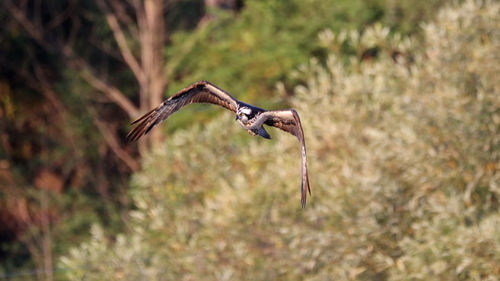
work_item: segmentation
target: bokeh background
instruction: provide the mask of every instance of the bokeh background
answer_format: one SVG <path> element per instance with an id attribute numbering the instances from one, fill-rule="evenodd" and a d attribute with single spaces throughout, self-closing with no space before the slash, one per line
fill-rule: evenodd
<path id="1" fill-rule="evenodd" d="M 0 8 L 0 280 L 500 280 L 500 5 L 499 1 L 391 0 L 126 0 L 50 0 L 2 0 Z M 272 141 L 251 137 L 235 123 L 233 114 L 211 105 L 191 105 L 177 113 L 138 144 L 123 141 L 131 121 L 183 87 L 201 79 L 208 80 L 242 100 L 269 109 L 294 107 L 301 116 L 307 143 L 312 194 L 305 209 L 300 208 L 300 150 L 296 138 L 271 128 Z"/>

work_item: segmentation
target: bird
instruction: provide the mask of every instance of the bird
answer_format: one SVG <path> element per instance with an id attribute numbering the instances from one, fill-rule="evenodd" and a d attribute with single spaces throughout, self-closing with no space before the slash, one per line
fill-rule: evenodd
<path id="1" fill-rule="evenodd" d="M 136 141 L 174 113 L 184 106 L 194 103 L 204 103 L 215 104 L 231 111 L 236 114 L 235 118 L 241 126 L 252 136 L 259 136 L 267 139 L 271 139 L 271 137 L 264 127 L 264 125 L 275 127 L 293 135 L 297 138 L 301 146 L 301 198 L 301 206 L 305 209 L 307 197 L 307 191 L 311 195 L 307 165 L 306 148 L 304 134 L 300 119 L 297 111 L 293 109 L 281 110 L 266 110 L 243 102 L 238 100 L 225 91 L 213 84 L 207 81 L 198 81 L 179 91 L 172 96 L 162 102 L 161 104 L 133 122 L 132 125 L 137 125 L 125 136 L 128 142 Z"/>

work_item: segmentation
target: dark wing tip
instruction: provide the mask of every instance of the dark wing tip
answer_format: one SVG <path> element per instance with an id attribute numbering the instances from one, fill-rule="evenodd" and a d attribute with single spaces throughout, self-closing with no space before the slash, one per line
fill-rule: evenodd
<path id="1" fill-rule="evenodd" d="M 138 128 L 141 126 L 137 126 L 137 127 L 131 130 L 126 136 L 126 141 L 130 143 L 131 142 L 137 141 L 144 133 L 141 132 L 144 131 Z"/>
<path id="2" fill-rule="evenodd" d="M 141 117 L 133 122 L 131 123 L 134 124 L 138 123 L 138 125 L 129 132 L 126 136 L 126 138 L 127 142 L 131 142 L 136 141 L 141 137 L 149 132 L 158 122 L 157 114 L 156 109 L 154 109 L 149 112 L 145 114 Z"/>
<path id="3" fill-rule="evenodd" d="M 311 191 L 309 180 L 309 177 L 306 170 L 306 181 L 307 189 L 309 193 L 310 196 L 312 196 Z"/>
<path id="4" fill-rule="evenodd" d="M 149 117 L 156 109 L 156 108 L 152 110 L 143 115 L 137 119 L 135 121 L 131 122 L 131 125 L 138 123 Z"/>

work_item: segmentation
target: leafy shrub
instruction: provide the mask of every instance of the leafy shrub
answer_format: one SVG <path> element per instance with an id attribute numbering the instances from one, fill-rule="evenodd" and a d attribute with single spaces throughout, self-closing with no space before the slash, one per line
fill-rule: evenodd
<path id="1" fill-rule="evenodd" d="M 327 28 L 337 31 L 348 28 L 359 30 L 374 22 L 381 21 L 397 31 L 411 32 L 417 30 L 418 24 L 422 19 L 428 19 L 435 15 L 434 9 L 446 2 L 445 0 L 430 0 L 426 1 L 414 0 L 399 1 L 385 0 L 366 1 L 362 0 L 270 0 L 268 1 L 245 1 L 245 7 L 236 17 L 231 14 L 219 13 L 217 19 L 193 31 L 175 33 L 172 37 L 172 43 L 166 50 L 168 75 L 170 79 L 168 85 L 170 93 L 198 80 L 209 80 L 237 95 L 240 99 L 258 103 L 264 106 L 275 106 L 289 95 L 276 96 L 274 85 L 279 81 L 285 81 L 291 89 L 297 81 L 290 79 L 289 72 L 308 60 L 312 56 L 323 58 L 327 55 L 316 39 L 318 32 Z M 186 128 L 195 118 L 197 122 L 210 119 L 216 113 L 200 110 L 200 107 L 192 107 L 178 113 L 177 119 L 169 121 L 166 130 L 172 131 L 176 128 Z"/>
<path id="2" fill-rule="evenodd" d="M 470 0 L 459 6 L 443 9 L 434 23 L 426 25 L 422 50 L 412 51 L 417 45 L 410 39 L 388 34 L 387 29 L 377 25 L 362 33 L 350 32 L 335 35 L 327 30 L 321 33 L 321 43 L 333 51 L 325 62 L 313 60 L 295 73 L 306 83 L 296 89 L 295 107 L 301 115 L 307 141 L 313 194 L 305 210 L 301 209 L 299 195 L 300 154 L 296 139 L 276 130 L 271 131 L 272 141 L 250 138 L 234 123 L 233 116 L 226 114 L 208 124 L 176 132 L 164 147 L 159 148 L 144 160 L 143 170 L 135 176 L 133 196 L 137 209 L 130 213 L 129 231 L 111 241 L 98 225 L 93 228 L 93 239 L 74 249 L 61 262 L 72 280 L 102 280 L 353 280 L 497 280 L 500 275 L 500 215 L 499 211 L 500 181 L 500 107 L 498 74 L 500 63 L 498 51 L 500 36 L 498 32 L 500 3 L 493 1 L 478 2 Z M 347 43 L 359 52 L 371 47 L 380 50 L 377 59 L 360 61 L 355 57 L 345 62 L 335 53 Z"/>

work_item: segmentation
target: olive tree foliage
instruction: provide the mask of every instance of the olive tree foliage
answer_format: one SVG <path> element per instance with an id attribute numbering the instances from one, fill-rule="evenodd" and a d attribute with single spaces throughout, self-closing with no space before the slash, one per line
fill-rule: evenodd
<path id="1" fill-rule="evenodd" d="M 424 26 L 424 42 L 417 42 L 391 33 L 378 24 L 362 33 L 348 32 L 336 34 L 326 30 L 319 35 L 321 43 L 332 51 L 326 62 L 312 60 L 295 72 L 305 83 L 296 89 L 293 104 L 301 116 L 307 142 L 312 193 L 306 208 L 300 209 L 300 153 L 296 138 L 271 129 L 272 141 L 248 137 L 235 123 L 231 114 L 226 114 L 202 127 L 198 126 L 176 132 L 164 147 L 160 147 L 144 159 L 143 170 L 135 175 L 133 197 L 137 208 L 130 213 L 129 231 L 111 240 L 100 226 L 92 227 L 92 238 L 70 252 L 61 262 L 71 280 L 497 280 L 500 275 L 500 105 L 498 76 L 500 36 L 498 32 L 500 4 L 494 1 L 471 1 L 441 10 L 435 22 Z M 371 60 L 341 60 L 337 54 L 346 43 L 358 50 L 377 48 L 379 57 Z"/>

